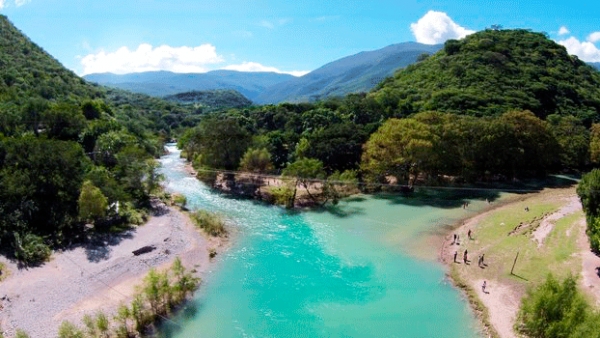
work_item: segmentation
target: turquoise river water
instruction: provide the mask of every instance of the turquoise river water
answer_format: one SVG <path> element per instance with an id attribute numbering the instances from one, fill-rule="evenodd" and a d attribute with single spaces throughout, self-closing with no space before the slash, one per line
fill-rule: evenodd
<path id="1" fill-rule="evenodd" d="M 233 224 L 232 247 L 218 258 L 214 271 L 207 276 L 188 309 L 174 319 L 178 324 L 167 325 L 162 335 L 170 337 L 374 337 L 472 338 L 480 337 L 478 324 L 460 293 L 445 279 L 443 266 L 436 259 L 440 242 L 431 240 L 444 226 L 481 207 L 483 203 L 474 201 L 468 211 L 461 209 L 462 201 L 431 197 L 422 199 L 393 196 L 361 196 L 340 202 L 337 207 L 326 211 L 294 212 L 252 201 L 230 198 L 214 192 L 185 172 L 184 163 L 175 147 L 168 146 L 170 153 L 161 159 L 162 173 L 166 178 L 167 190 L 186 195 L 190 209 L 205 209 L 220 213 Z"/>

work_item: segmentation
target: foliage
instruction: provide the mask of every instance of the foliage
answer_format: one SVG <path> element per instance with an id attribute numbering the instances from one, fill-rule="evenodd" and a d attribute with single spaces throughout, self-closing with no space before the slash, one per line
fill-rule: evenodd
<path id="1" fill-rule="evenodd" d="M 86 221 L 100 218 L 106 215 L 108 205 L 108 201 L 100 189 L 95 186 L 90 180 L 84 182 L 78 201 L 79 217 Z"/>
<path id="2" fill-rule="evenodd" d="M 51 250 L 41 237 L 33 234 L 27 234 L 22 236 L 15 232 L 14 235 L 14 239 L 15 257 L 26 264 L 33 265 L 41 264 L 49 259 L 51 255 Z"/>
<path id="3" fill-rule="evenodd" d="M 593 169 L 592 171 L 582 176 L 582 178 L 577 187 L 577 193 L 580 199 L 583 209 L 586 214 L 587 222 L 587 233 L 590 240 L 592 250 L 596 252 L 600 252 L 600 169 Z"/>
<path id="4" fill-rule="evenodd" d="M 232 108 L 243 108 L 251 106 L 252 102 L 240 93 L 234 90 L 208 90 L 206 91 L 192 91 L 179 93 L 172 95 L 166 96 L 163 98 L 167 101 L 171 101 L 186 104 L 192 104 L 199 107 L 204 112 L 209 112 L 219 110 L 224 110 Z"/>
<path id="5" fill-rule="evenodd" d="M 63 321 L 60 326 L 59 328 L 58 335 L 59 338 L 84 338 L 85 336 L 82 330 L 72 323 L 68 321 Z"/>
<path id="6" fill-rule="evenodd" d="M 510 110 L 530 110 L 537 116 L 543 118 L 554 113 L 574 115 L 587 123 L 598 120 L 600 109 L 600 75 L 595 69 L 567 53 L 566 49 L 543 34 L 522 29 L 510 30 L 483 30 L 459 40 L 448 40 L 442 50 L 422 61 L 409 66 L 395 74 L 394 78 L 383 82 L 372 94 L 374 99 L 385 106 L 388 111 L 395 116 L 406 116 L 416 112 L 432 110 L 480 116 L 495 116 Z"/>
<path id="7" fill-rule="evenodd" d="M 204 230 L 208 234 L 214 237 L 225 236 L 227 235 L 227 231 L 225 227 L 225 223 L 223 219 L 218 215 L 204 210 L 198 210 L 190 215 L 196 226 Z"/>
<path id="8" fill-rule="evenodd" d="M 255 149 L 250 147 L 245 153 L 242 158 L 240 162 L 240 170 L 249 172 L 262 173 L 267 173 L 273 169 L 273 165 L 271 161 L 271 156 L 266 148 Z"/>
<path id="9" fill-rule="evenodd" d="M 590 159 L 592 163 L 596 165 L 600 164 L 600 124 L 594 123 L 591 128 L 590 133 Z"/>
<path id="10" fill-rule="evenodd" d="M 15 338 L 30 338 L 29 334 L 25 331 L 21 329 L 17 329 L 15 333 Z"/>
<path id="11" fill-rule="evenodd" d="M 273 203 L 277 205 L 285 206 L 287 208 L 292 208 L 294 205 L 295 194 L 295 190 L 289 182 L 286 182 L 286 184 L 279 186 L 274 186 L 269 188 L 269 192 L 273 199 Z"/>
<path id="12" fill-rule="evenodd" d="M 522 304 L 518 314 L 516 328 L 519 332 L 532 337 L 548 338 L 553 337 L 570 337 L 580 324 L 586 320 L 588 316 L 589 306 L 577 288 L 577 280 L 571 275 L 561 282 L 557 281 L 552 275 L 549 275 L 545 282 L 535 289 L 530 289 L 526 297 L 522 300 Z"/>
<path id="13" fill-rule="evenodd" d="M 85 327 L 85 332 L 73 324 L 65 321 L 61 325 L 59 331 L 59 338 L 98 337 L 104 338 L 123 337 L 145 337 L 149 331 L 155 328 L 154 324 L 172 313 L 173 309 L 187 300 L 199 285 L 201 280 L 185 269 L 178 256 L 169 270 L 164 271 L 150 270 L 137 290 L 130 305 L 120 305 L 115 316 L 111 318 L 100 312 L 93 317 L 86 314 L 82 320 Z"/>

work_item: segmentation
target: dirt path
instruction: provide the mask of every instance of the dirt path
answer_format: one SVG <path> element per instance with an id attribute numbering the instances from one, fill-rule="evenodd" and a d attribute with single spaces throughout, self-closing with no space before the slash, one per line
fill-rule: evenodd
<path id="1" fill-rule="evenodd" d="M 196 268 L 199 277 L 209 272 L 209 248 L 219 248 L 223 243 L 208 239 L 193 226 L 187 215 L 171 207 L 166 215 L 153 217 L 144 225 L 119 236 L 114 236 L 103 243 L 92 243 L 54 254 L 51 261 L 40 267 L 19 270 L 15 264 L 1 258 L 12 272 L 6 280 L 0 283 L 0 325 L 10 336 L 16 328 L 24 329 L 33 337 L 55 337 L 60 324 L 64 319 L 79 324 L 84 314 L 93 314 L 100 309 L 108 314 L 114 313 L 120 303 L 129 301 L 135 291 L 134 286 L 140 284 L 141 280 L 151 267 L 162 268 L 170 265 L 175 257 L 179 256 L 186 267 L 190 269 Z M 134 256 L 131 251 L 147 245 L 153 245 L 157 248 L 150 253 Z"/>
<path id="2" fill-rule="evenodd" d="M 574 195 L 568 198 L 568 204 L 564 206 L 556 212 L 544 218 L 537 229 L 533 233 L 533 237 L 538 243 L 538 247 L 541 247 L 545 238 L 552 230 L 556 221 L 567 215 L 583 210 L 581 204 L 577 195 Z"/>
<path id="3" fill-rule="evenodd" d="M 520 297 L 510 286 L 491 280 L 486 280 L 486 288 L 484 293 L 482 288 L 483 280 L 476 280 L 471 282 L 471 287 L 476 291 L 477 295 L 488 310 L 492 324 L 500 336 L 504 338 L 516 338 L 513 327 L 520 303 Z"/>

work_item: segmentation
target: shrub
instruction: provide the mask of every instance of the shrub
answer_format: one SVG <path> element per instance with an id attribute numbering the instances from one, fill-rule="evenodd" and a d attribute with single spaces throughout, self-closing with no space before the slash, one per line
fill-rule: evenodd
<path id="1" fill-rule="evenodd" d="M 82 330 L 70 322 L 68 321 L 63 321 L 60 326 L 59 328 L 58 335 L 59 338 L 84 338 L 85 336 Z"/>
<path id="2" fill-rule="evenodd" d="M 557 281 L 552 275 L 549 275 L 544 283 L 535 289 L 530 289 L 523 300 L 519 311 L 515 328 L 517 331 L 528 336 L 544 338 L 548 337 L 569 337 L 588 316 L 589 307 L 577 287 L 577 282 L 574 276 L 570 276 L 561 282 Z"/>
<path id="3" fill-rule="evenodd" d="M 225 223 L 223 219 L 218 215 L 204 210 L 199 210 L 191 214 L 191 217 L 197 226 L 213 237 L 226 236 L 227 232 L 225 228 Z"/>
<path id="4" fill-rule="evenodd" d="M 27 234 L 22 237 L 17 233 L 14 233 L 14 239 L 15 255 L 17 259 L 27 264 L 36 265 L 48 260 L 51 254 L 51 250 L 49 246 L 45 244 L 42 237 L 32 234 Z"/>

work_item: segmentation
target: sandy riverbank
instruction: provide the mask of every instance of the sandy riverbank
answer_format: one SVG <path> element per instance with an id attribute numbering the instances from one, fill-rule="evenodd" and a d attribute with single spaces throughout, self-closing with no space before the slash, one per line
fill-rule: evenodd
<path id="1" fill-rule="evenodd" d="M 532 283 L 516 282 L 506 277 L 505 271 L 499 275 L 495 269 L 479 269 L 474 262 L 482 252 L 469 250 L 470 265 L 463 264 L 462 259 L 463 250 L 475 246 L 481 249 L 501 243 L 480 243 L 477 237 L 477 232 L 483 221 L 492 216 L 497 212 L 506 212 L 517 205 L 521 206 L 530 202 L 548 200 L 560 201 L 560 205 L 557 210 L 544 216 L 535 229 L 528 236 L 534 247 L 544 250 L 545 242 L 561 219 L 576 214 L 582 214 L 579 200 L 573 189 L 549 189 L 539 193 L 521 196 L 482 212 L 475 216 L 461 222 L 446 236 L 440 252 L 440 258 L 449 268 L 455 284 L 460 285 L 470 294 L 472 306 L 476 309 L 480 304 L 486 308 L 475 312 L 484 321 L 484 325 L 490 325 L 500 337 L 507 338 L 516 337 L 513 328 L 521 300 L 525 293 L 526 289 Z M 567 231 L 566 237 L 572 236 L 569 232 L 574 232 L 573 236 L 577 238 L 575 258 L 581 261 L 579 268 L 575 267 L 576 272 L 580 272 L 583 278 L 580 278 L 582 289 L 587 291 L 591 298 L 600 304 L 600 279 L 595 272 L 595 267 L 600 266 L 600 259 L 590 252 L 585 231 L 585 219 L 581 215 Z M 459 245 L 453 244 L 453 234 L 458 234 L 463 242 Z M 474 231 L 474 240 L 468 240 L 468 230 Z M 486 260 L 495 265 L 494 257 L 486 256 Z M 458 251 L 458 263 L 454 262 L 454 251 Z M 481 287 L 485 279 L 487 286 L 485 292 Z M 502 269 L 510 271 L 510 266 Z M 523 219 L 523 224 L 527 223 L 527 219 Z"/>
<path id="2" fill-rule="evenodd" d="M 195 269 L 198 276 L 203 277 L 213 268 L 209 256 L 209 249 L 216 249 L 218 253 L 224 249 L 225 243 L 219 239 L 209 238 L 195 228 L 188 216 L 175 208 L 169 208 L 169 212 L 160 216 L 154 216 L 144 225 L 100 242 L 91 243 L 53 254 L 51 261 L 38 268 L 18 269 L 16 264 L 0 256 L 0 261 L 4 262 L 11 273 L 0 285 L 0 326 L 10 337 L 16 328 L 24 329 L 33 337 L 55 337 L 59 326 L 64 319 L 79 324 L 83 316 L 101 310 L 108 314 L 113 314 L 120 303 L 127 303 L 135 291 L 135 286 L 140 284 L 142 279 L 151 267 L 162 268 L 169 266 L 176 256 L 180 257 L 184 265 L 189 269 Z M 156 245 L 155 251 L 137 256 L 132 255 L 132 251 L 147 245 Z"/>

